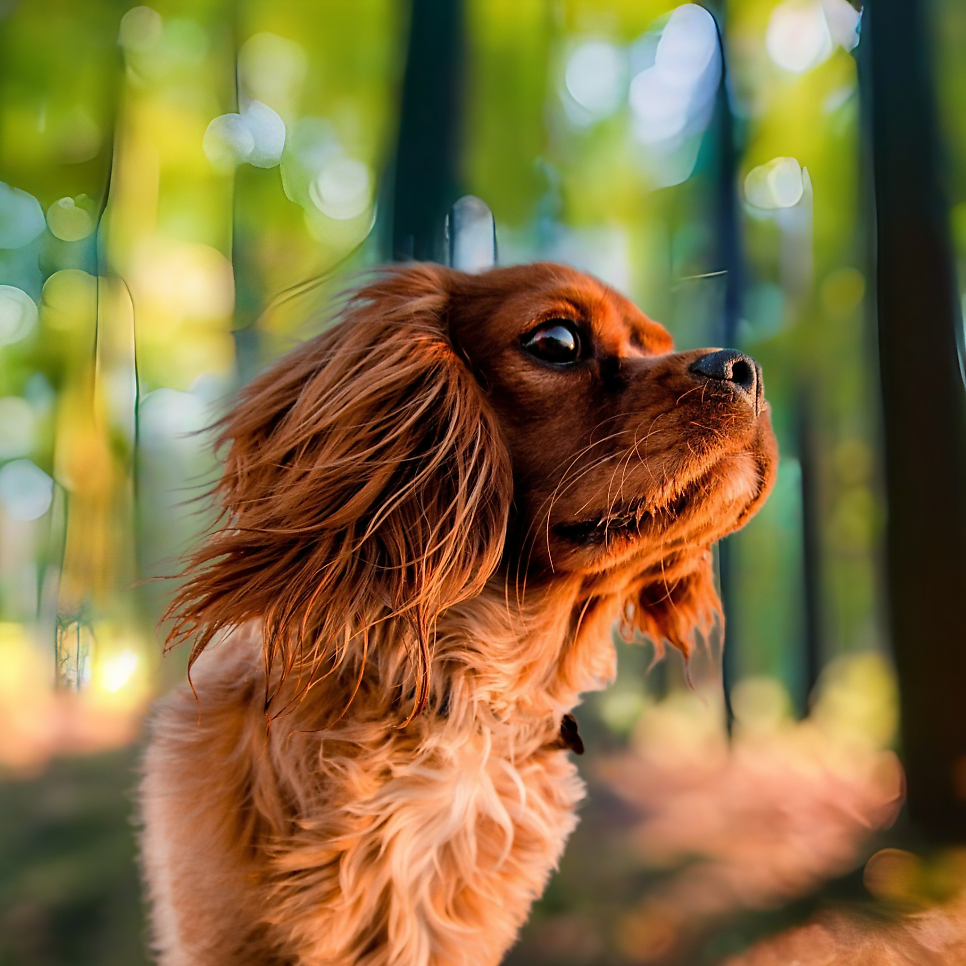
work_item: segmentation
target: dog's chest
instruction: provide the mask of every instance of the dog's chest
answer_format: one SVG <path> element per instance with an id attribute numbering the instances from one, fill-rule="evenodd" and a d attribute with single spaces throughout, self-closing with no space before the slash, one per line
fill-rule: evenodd
<path id="1" fill-rule="evenodd" d="M 448 946 L 448 935 L 465 943 L 467 934 L 492 932 L 494 921 L 504 922 L 508 931 L 500 943 L 509 943 L 557 863 L 576 821 L 575 808 L 585 789 L 567 752 L 546 743 L 521 754 L 489 734 L 478 732 L 458 740 L 429 743 L 410 753 L 388 751 L 380 762 L 369 761 L 366 777 L 349 765 L 329 760 L 327 771 L 346 780 L 330 783 L 312 843 L 303 836 L 314 823 L 303 815 L 300 856 L 290 854 L 283 864 L 288 870 L 316 868 L 311 878 L 318 885 L 328 881 L 322 906 L 330 913 L 362 925 L 388 914 L 387 930 L 394 923 L 423 923 L 430 934 L 423 938 L 440 948 Z M 309 895 L 296 896 L 283 887 L 295 903 L 310 901 Z M 315 864 L 324 855 L 329 874 Z M 431 924 L 449 922 L 445 929 Z"/>
<path id="2" fill-rule="evenodd" d="M 324 794 L 297 817 L 290 840 L 275 844 L 273 895 L 265 914 L 275 923 L 301 921 L 308 929 L 297 938 L 313 948 L 305 962 L 352 963 L 373 936 L 381 936 L 398 957 L 391 962 L 474 964 L 498 963 L 559 860 L 568 837 L 576 823 L 575 808 L 585 789 L 566 751 L 545 743 L 522 750 L 481 730 L 467 735 L 428 738 L 415 749 L 384 745 L 363 763 L 355 756 L 341 761 L 332 746 L 317 760 L 325 771 Z"/>
<path id="3" fill-rule="evenodd" d="M 545 864 L 548 869 L 555 863 L 574 824 L 574 808 L 583 795 L 583 785 L 565 751 L 545 746 L 527 754 L 515 755 L 510 748 L 486 735 L 477 735 L 459 744 L 392 763 L 389 779 L 363 808 L 376 818 L 387 839 L 382 846 L 396 853 L 407 851 L 405 865 L 412 869 L 456 866 L 462 879 L 498 874 L 502 864 L 510 861 Z"/>

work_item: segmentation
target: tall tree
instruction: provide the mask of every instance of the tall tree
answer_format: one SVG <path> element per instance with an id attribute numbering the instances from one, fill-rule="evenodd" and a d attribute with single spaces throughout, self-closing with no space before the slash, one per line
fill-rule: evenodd
<path id="1" fill-rule="evenodd" d="M 715 187 L 713 220 L 716 245 L 715 269 L 723 273 L 724 297 L 716 340 L 722 347 L 736 347 L 738 340 L 738 327 L 741 310 L 743 274 L 742 246 L 737 188 L 738 154 L 738 135 L 735 129 L 735 119 L 730 106 L 727 50 L 725 40 L 726 0 L 721 0 L 712 7 L 718 27 L 722 67 L 721 77 L 716 97 L 713 134 L 715 141 Z M 736 601 L 734 573 L 734 538 L 725 537 L 718 543 L 718 565 L 721 596 L 726 622 L 734 613 Z M 729 730 L 733 721 L 731 690 L 737 675 L 737 656 L 739 645 L 732 622 L 725 629 L 722 657 L 722 675 Z"/>
<path id="2" fill-rule="evenodd" d="M 465 52 L 462 0 L 412 0 L 409 40 L 402 96 L 392 204 L 392 258 L 399 259 L 439 260 L 442 256 L 443 228 L 446 215 L 458 195 L 458 173 Z"/>
<path id="3" fill-rule="evenodd" d="M 930 69 L 926 3 L 921 0 L 877 0 L 867 5 L 862 70 L 866 130 L 874 171 L 877 312 L 885 445 L 886 488 L 888 507 L 887 552 L 891 629 L 902 703 L 902 749 L 907 774 L 909 812 L 926 836 L 940 843 L 966 840 L 966 719 L 963 708 L 966 691 L 966 635 L 963 609 L 966 598 L 966 397 L 962 366 L 962 326 L 941 173 L 937 113 Z"/>

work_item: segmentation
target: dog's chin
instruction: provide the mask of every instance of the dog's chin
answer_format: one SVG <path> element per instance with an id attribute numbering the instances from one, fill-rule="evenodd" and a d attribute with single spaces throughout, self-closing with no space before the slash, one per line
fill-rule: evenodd
<path id="1" fill-rule="evenodd" d="M 738 527 L 762 497 L 766 481 L 759 462 L 751 452 L 720 457 L 669 494 L 664 492 L 659 500 L 648 494 L 603 508 L 571 521 L 561 521 L 551 525 L 557 549 L 556 560 L 569 562 L 565 569 L 584 569 L 595 572 L 653 553 L 664 555 L 676 548 L 699 542 L 710 543 Z"/>

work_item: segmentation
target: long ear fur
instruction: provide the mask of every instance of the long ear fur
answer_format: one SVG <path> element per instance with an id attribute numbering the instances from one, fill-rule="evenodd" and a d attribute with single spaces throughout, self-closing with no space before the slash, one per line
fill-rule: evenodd
<path id="1" fill-rule="evenodd" d="M 627 599 L 621 623 L 621 634 L 630 640 L 635 629 L 651 639 L 658 653 L 662 654 L 665 641 L 678 649 L 688 658 L 693 648 L 696 632 L 707 635 L 716 620 L 723 621 L 721 604 L 715 584 L 711 551 L 706 548 L 696 560 L 677 573 L 670 571 L 666 579 L 656 583 L 650 583 L 634 591 Z"/>
<path id="2" fill-rule="evenodd" d="M 412 665 L 415 715 L 427 701 L 434 625 L 441 610 L 479 593 L 501 558 L 512 489 L 509 458 L 482 393 L 446 335 L 447 269 L 419 265 L 386 273 L 351 299 L 339 324 L 292 352 L 244 390 L 237 406 L 223 422 L 220 444 L 229 446 L 224 475 L 216 490 L 223 512 L 222 524 L 189 561 L 188 580 L 168 611 L 175 621 L 169 644 L 193 638 L 192 663 L 219 631 L 257 617 L 262 620 L 268 679 L 276 681 L 265 705 L 277 694 L 279 681 L 295 668 L 317 670 L 328 659 L 338 666 L 353 642 L 361 647 L 360 677 L 372 631 L 381 624 L 379 639 L 401 643 Z"/>

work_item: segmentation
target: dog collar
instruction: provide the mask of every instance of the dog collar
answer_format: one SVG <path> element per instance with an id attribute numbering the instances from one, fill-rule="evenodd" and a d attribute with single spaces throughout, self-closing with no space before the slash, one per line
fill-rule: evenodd
<path id="1" fill-rule="evenodd" d="M 567 713 L 562 716 L 558 737 L 554 747 L 568 749 L 581 756 L 586 748 L 579 733 L 577 720 L 572 714 Z"/>

